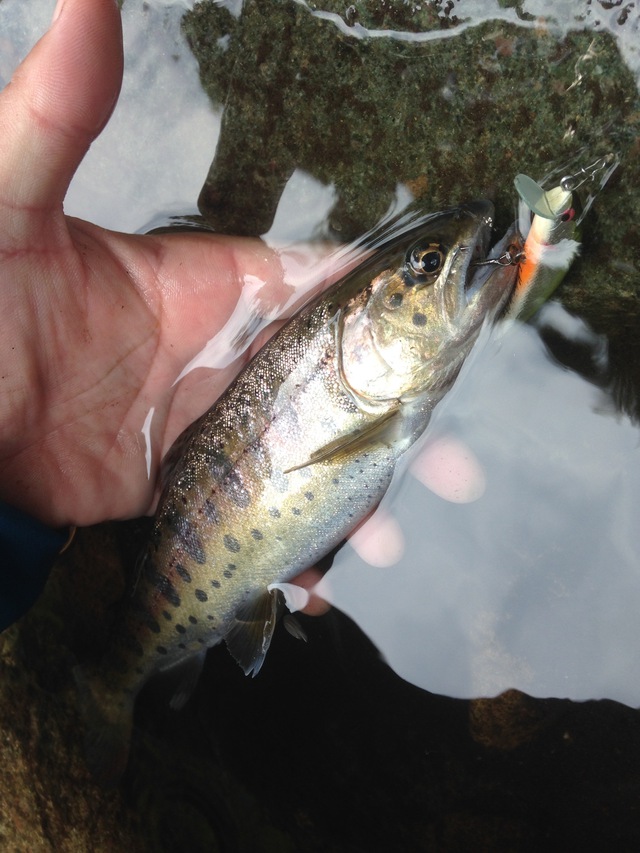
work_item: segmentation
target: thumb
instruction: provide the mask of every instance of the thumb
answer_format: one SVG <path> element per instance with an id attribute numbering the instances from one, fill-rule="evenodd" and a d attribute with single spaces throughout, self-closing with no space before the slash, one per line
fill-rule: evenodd
<path id="1" fill-rule="evenodd" d="M 0 95 L 0 137 L 3 141 L 0 163 L 0 203 L 31 213 L 39 210 L 45 212 L 61 206 L 72 177 L 94 138 L 100 133 L 115 106 L 122 79 L 122 36 L 120 14 L 115 0 L 59 0 L 50 28 L 15 72 L 12 80 Z M 19 228 L 19 218 L 11 217 Z"/>

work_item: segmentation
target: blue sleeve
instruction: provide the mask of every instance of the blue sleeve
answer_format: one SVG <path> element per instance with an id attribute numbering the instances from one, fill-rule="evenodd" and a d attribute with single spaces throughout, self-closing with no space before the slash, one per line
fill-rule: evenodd
<path id="1" fill-rule="evenodd" d="M 54 530 L 17 509 L 0 502 L 0 630 L 4 629 L 21 617 L 35 603 L 43 588 L 55 558 L 63 547 L 69 536 L 69 529 Z"/>

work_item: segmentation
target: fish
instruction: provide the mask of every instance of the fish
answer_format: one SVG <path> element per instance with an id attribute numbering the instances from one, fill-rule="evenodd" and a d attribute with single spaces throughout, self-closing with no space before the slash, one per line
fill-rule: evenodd
<path id="1" fill-rule="evenodd" d="M 335 548 L 376 507 L 388 487 L 397 461 L 425 430 L 434 406 L 450 390 L 483 324 L 502 312 L 511 295 L 518 265 L 481 265 L 489 255 L 494 211 L 489 201 L 477 201 L 437 213 L 409 210 L 371 237 L 369 255 L 353 270 L 302 309 L 265 344 L 212 407 L 178 438 L 164 460 L 163 490 L 135 583 L 105 657 L 93 667 L 76 667 L 75 674 L 85 723 L 87 760 L 94 777 L 107 786 L 118 779 L 126 767 L 134 704 L 141 687 L 158 672 L 173 671 L 180 682 L 171 704 L 176 708 L 183 706 L 196 683 L 206 650 L 223 640 L 246 674 L 255 675 L 263 664 L 278 616 L 281 594 L 267 587 L 294 577 Z"/>

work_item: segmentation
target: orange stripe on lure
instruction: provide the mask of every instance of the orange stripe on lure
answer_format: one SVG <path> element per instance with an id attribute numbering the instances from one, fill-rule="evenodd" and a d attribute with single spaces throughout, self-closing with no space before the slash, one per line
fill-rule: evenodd
<path id="1" fill-rule="evenodd" d="M 520 174 L 515 177 L 514 184 L 520 198 L 520 230 L 526 237 L 516 284 L 506 317 L 528 320 L 559 285 L 579 251 L 576 211 L 573 206 L 573 193 L 561 185 L 546 191 L 528 176 Z"/>

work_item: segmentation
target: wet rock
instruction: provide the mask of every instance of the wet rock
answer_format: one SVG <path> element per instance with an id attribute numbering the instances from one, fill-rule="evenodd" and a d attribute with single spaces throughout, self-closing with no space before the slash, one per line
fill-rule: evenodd
<path id="1" fill-rule="evenodd" d="M 91 781 L 84 763 L 82 738 L 71 668 L 77 654 L 99 648 L 107 629 L 107 607 L 124 589 L 113 525 L 90 531 L 81 531 L 65 558 L 59 561 L 40 600 L 25 618 L 0 636 L 0 747 L 0 846 L 4 850 L 38 853 L 46 851 L 128 851 L 134 853 L 148 850 L 138 828 L 137 819 L 118 792 L 104 792 Z"/>

